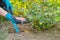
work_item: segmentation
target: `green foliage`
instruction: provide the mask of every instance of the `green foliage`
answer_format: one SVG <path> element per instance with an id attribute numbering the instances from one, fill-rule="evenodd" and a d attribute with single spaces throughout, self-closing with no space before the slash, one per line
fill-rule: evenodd
<path id="1" fill-rule="evenodd" d="M 0 21 L 5 21 L 5 18 L 1 16 L 0 17 Z"/>
<path id="2" fill-rule="evenodd" d="M 52 3 L 52 4 L 47 1 L 43 1 L 41 4 L 37 3 L 34 2 L 27 5 L 26 14 L 23 15 L 26 16 L 29 20 L 30 22 L 31 20 L 32 27 L 38 30 L 43 29 L 47 29 L 53 26 L 53 24 L 57 21 L 55 19 L 58 14 L 56 13 L 57 11 L 56 3 Z M 31 5 L 31 9 L 30 7 Z M 56 2 L 56 1 L 55 0 L 55 2 Z"/>

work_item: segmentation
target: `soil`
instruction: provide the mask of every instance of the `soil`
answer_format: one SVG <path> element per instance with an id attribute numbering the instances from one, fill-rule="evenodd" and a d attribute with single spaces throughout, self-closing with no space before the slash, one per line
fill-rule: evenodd
<path id="1" fill-rule="evenodd" d="M 25 24 L 19 25 L 21 24 L 18 25 L 21 31 L 20 33 L 16 33 L 13 28 L 11 23 L 6 22 L 5 24 L 8 30 L 8 36 L 3 40 L 60 40 L 60 22 L 59 22 L 54 25 L 56 26 L 48 30 L 41 31 L 37 32 L 33 32 L 32 29 L 29 24 Z M 3 26 L 4 28 L 4 25 Z"/>

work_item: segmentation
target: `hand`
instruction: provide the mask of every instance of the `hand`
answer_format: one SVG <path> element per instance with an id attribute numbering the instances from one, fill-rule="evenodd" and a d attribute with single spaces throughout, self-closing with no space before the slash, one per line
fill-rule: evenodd
<path id="1" fill-rule="evenodd" d="M 13 15 L 13 18 L 17 24 L 22 24 L 29 23 L 28 19 L 21 17 L 14 17 Z"/>
<path id="2" fill-rule="evenodd" d="M 15 17 L 17 20 L 26 21 L 26 19 L 21 17 Z"/>

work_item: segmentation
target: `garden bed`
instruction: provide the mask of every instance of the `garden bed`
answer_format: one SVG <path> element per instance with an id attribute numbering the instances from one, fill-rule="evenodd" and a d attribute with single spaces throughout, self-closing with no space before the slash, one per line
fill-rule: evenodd
<path id="1" fill-rule="evenodd" d="M 18 26 L 21 32 L 27 31 L 34 32 L 39 32 L 37 30 L 32 28 L 30 23 L 26 23 L 28 24 L 21 24 L 23 25 L 18 24 Z M 54 29 L 60 30 L 60 22 L 57 22 L 57 23 L 53 25 L 53 27 L 48 29 L 47 30 L 51 29 L 51 30 Z M 11 26 L 7 29 L 9 29 L 9 34 L 12 33 L 16 33 L 13 27 L 14 26 Z M 40 30 L 43 31 L 47 29 L 44 29 L 42 29 L 44 30 Z M 11 23 L 10 25 L 12 25 Z"/>
<path id="2" fill-rule="evenodd" d="M 22 30 L 24 30 L 18 34 L 17 34 L 13 28 L 12 24 L 8 22 L 7 21 L 5 25 L 7 26 L 5 27 L 6 26 L 2 26 L 6 28 L 7 28 L 9 33 L 8 32 L 7 38 L 4 39 L 9 40 L 28 40 L 26 39 L 31 40 L 60 40 L 60 22 L 59 22 L 54 25 L 55 27 L 52 28 L 48 30 L 40 31 L 36 33 L 30 31 L 32 31 L 32 27 L 31 29 L 29 22 L 28 24 L 24 24 L 22 25 L 18 24 L 19 28 Z M 0 24 L 5 24 L 1 22 Z M 2 29 L 2 28 L 1 27 L 1 29 Z M 5 32 L 6 34 L 6 31 Z M 3 34 L 4 34 L 4 33 L 3 32 Z"/>

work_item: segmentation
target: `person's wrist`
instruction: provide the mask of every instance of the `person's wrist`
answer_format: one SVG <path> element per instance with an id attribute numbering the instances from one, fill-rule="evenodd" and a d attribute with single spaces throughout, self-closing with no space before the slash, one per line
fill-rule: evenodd
<path id="1" fill-rule="evenodd" d="M 0 7 L 0 15 L 4 16 L 5 17 L 7 13 L 7 12 Z"/>
<path id="2" fill-rule="evenodd" d="M 9 19 L 13 16 L 9 13 L 7 13 L 5 16 L 6 19 Z"/>

